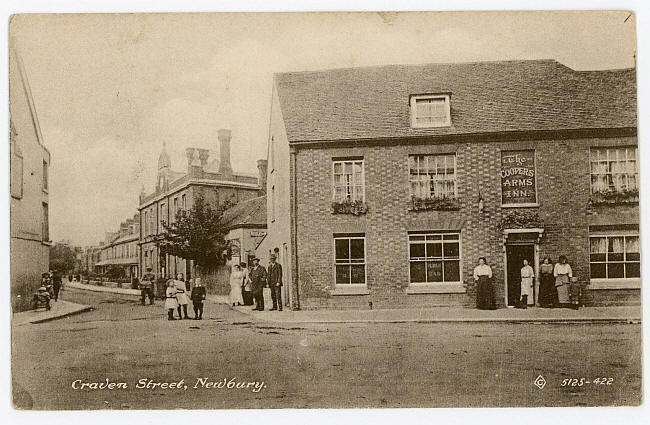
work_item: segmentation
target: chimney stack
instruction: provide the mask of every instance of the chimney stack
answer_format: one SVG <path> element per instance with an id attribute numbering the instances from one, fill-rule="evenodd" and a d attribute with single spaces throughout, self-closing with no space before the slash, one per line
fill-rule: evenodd
<path id="1" fill-rule="evenodd" d="M 261 159 L 257 161 L 258 173 L 258 183 L 261 188 L 261 193 L 265 195 L 267 187 L 267 166 L 268 162 L 264 159 Z"/>
<path id="2" fill-rule="evenodd" d="M 220 146 L 220 154 L 219 173 L 225 176 L 232 176 L 232 169 L 230 159 L 230 152 L 231 130 L 227 129 L 218 129 L 218 138 Z"/>

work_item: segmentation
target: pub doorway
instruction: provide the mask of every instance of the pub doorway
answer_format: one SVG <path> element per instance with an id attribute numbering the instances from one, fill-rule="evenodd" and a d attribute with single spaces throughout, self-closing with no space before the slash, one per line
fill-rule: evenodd
<path id="1" fill-rule="evenodd" d="M 523 259 L 528 260 L 529 265 L 535 270 L 535 276 L 537 276 L 537 263 L 535 255 L 535 243 L 508 243 L 506 246 L 506 294 L 508 307 L 513 307 L 517 304 L 521 297 L 521 269 L 523 266 Z M 536 299 L 537 291 L 533 290 L 533 299 L 528 299 L 528 304 L 536 304 Z M 537 278 L 533 279 L 536 283 Z"/>

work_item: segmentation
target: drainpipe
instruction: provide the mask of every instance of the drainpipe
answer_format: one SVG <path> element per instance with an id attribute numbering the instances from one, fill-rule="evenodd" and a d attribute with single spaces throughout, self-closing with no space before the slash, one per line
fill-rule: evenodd
<path id="1" fill-rule="evenodd" d="M 290 210 L 291 244 L 291 248 L 292 264 L 291 264 L 293 300 L 292 301 L 292 310 L 300 310 L 298 264 L 297 239 L 297 204 L 296 200 L 297 192 L 297 152 L 295 147 L 290 146 Z"/>

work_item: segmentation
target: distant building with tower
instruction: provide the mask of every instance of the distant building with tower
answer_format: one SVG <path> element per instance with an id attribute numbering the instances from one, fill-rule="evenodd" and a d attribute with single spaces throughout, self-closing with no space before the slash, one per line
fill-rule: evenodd
<path id="1" fill-rule="evenodd" d="M 139 266 L 140 274 L 144 274 L 149 266 L 157 277 L 170 277 L 180 272 L 187 278 L 191 278 L 193 273 L 193 262 L 167 254 L 161 254 L 155 240 L 164 232 L 163 222 L 173 223 L 179 211 L 191 209 L 193 204 L 198 197 L 202 197 L 205 202 L 214 206 L 226 200 L 237 203 L 258 197 L 263 193 L 266 185 L 266 160 L 258 161 L 258 175 L 233 170 L 230 157 L 231 130 L 221 129 L 217 132 L 219 148 L 219 158 L 210 159 L 210 150 L 190 147 L 185 150 L 186 166 L 185 171 L 173 171 L 171 165 L 171 161 L 164 144 L 158 159 L 157 185 L 152 193 L 140 193 L 138 212 L 140 220 L 139 253 Z"/>

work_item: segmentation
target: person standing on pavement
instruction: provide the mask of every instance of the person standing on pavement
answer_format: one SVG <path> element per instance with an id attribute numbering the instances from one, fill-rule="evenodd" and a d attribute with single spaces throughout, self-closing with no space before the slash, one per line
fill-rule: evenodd
<path id="1" fill-rule="evenodd" d="M 188 298 L 186 292 L 186 288 L 182 273 L 177 273 L 177 279 L 173 281 L 174 285 L 176 288 L 176 296 L 178 304 L 177 311 L 178 309 L 179 319 L 189 319 L 187 312 L 188 308 Z M 183 315 L 181 315 L 181 307 L 183 312 Z"/>
<path id="2" fill-rule="evenodd" d="M 190 298 L 192 299 L 194 314 L 195 315 L 194 320 L 202 320 L 204 301 L 206 298 L 206 288 L 202 284 L 201 277 L 194 278 L 194 286 L 193 286 Z"/>
<path id="3" fill-rule="evenodd" d="M 234 264 L 231 269 L 230 280 L 230 288 L 229 301 L 232 306 L 239 306 L 243 305 L 242 288 L 243 277 L 243 273 L 240 268 L 239 264 Z"/>
<path id="4" fill-rule="evenodd" d="M 282 268 L 281 264 L 276 262 L 277 257 L 274 253 L 270 255 L 270 263 L 268 271 L 268 282 L 271 292 L 271 296 L 273 304 L 272 311 L 276 310 L 283 311 L 281 290 L 283 285 L 282 282 Z"/>
<path id="5" fill-rule="evenodd" d="M 570 307 L 569 290 L 570 278 L 573 277 L 571 266 L 567 262 L 566 256 L 562 255 L 559 258 L 559 262 L 555 264 L 554 270 L 555 284 L 556 289 L 557 291 L 559 307 Z"/>
<path id="6" fill-rule="evenodd" d="M 242 297 L 244 306 L 249 306 L 253 305 L 252 284 L 249 275 L 249 270 L 245 262 L 241 262 L 240 267 L 242 271 Z"/>
<path id="7" fill-rule="evenodd" d="M 168 311 L 168 320 L 176 320 L 174 317 L 174 311 L 178 306 L 176 295 L 176 288 L 174 284 L 173 280 L 169 280 L 167 283 L 165 305 L 165 307 Z"/>
<path id="8" fill-rule="evenodd" d="M 533 268 L 529 265 L 528 260 L 524 259 L 523 262 L 523 266 L 520 271 L 521 279 L 521 293 L 520 308 L 526 309 L 528 305 L 529 296 L 532 300 L 533 296 L 533 292 L 534 278 L 535 276 Z"/>
<path id="9" fill-rule="evenodd" d="M 486 262 L 486 257 L 479 257 L 479 264 L 474 269 L 473 276 L 477 286 L 476 304 L 478 309 L 487 309 L 492 310 L 496 309 L 493 286 L 492 283 L 492 269 Z"/>
<path id="10" fill-rule="evenodd" d="M 553 272 L 554 272 L 554 266 L 549 257 L 545 257 L 540 267 L 540 278 L 539 301 L 540 306 L 547 308 L 554 307 L 558 304 L 557 296 L 557 292 L 555 288 Z"/>
<path id="11" fill-rule="evenodd" d="M 60 273 L 54 271 L 52 279 L 53 291 L 53 297 L 55 302 L 59 301 L 58 300 L 59 292 L 61 290 L 62 286 L 62 278 Z"/>
<path id="12" fill-rule="evenodd" d="M 153 305 L 154 303 L 153 285 L 155 280 L 155 276 L 152 272 L 152 268 L 148 266 L 147 272 L 142 278 L 139 284 L 139 288 L 141 292 L 141 304 L 145 306 L 145 300 L 148 296 L 150 305 Z"/>
<path id="13" fill-rule="evenodd" d="M 256 257 L 252 259 L 253 263 L 253 267 L 250 272 L 250 277 L 252 285 L 253 295 L 256 302 L 256 307 L 252 310 L 263 311 L 264 309 L 264 302 L 263 289 L 267 284 L 267 272 L 265 268 L 259 264 L 260 260 Z"/>

